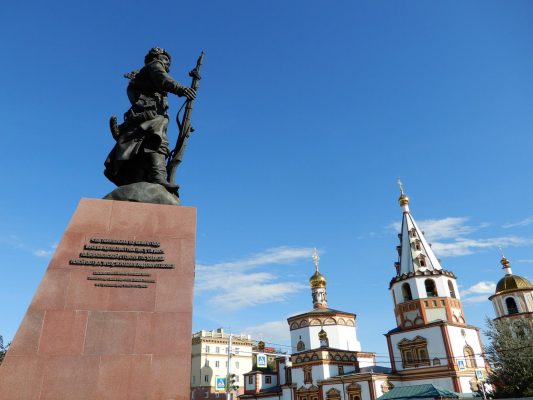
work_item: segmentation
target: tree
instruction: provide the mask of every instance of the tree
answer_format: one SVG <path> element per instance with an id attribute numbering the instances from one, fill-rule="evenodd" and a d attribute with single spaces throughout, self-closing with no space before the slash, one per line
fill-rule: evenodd
<path id="1" fill-rule="evenodd" d="M 507 318 L 495 321 L 487 320 L 488 329 L 485 333 L 490 340 L 490 344 L 486 349 L 487 357 L 491 366 L 491 371 L 488 376 L 488 381 L 496 387 L 495 397 L 518 397 L 533 396 L 533 321 L 526 318 Z"/>
<path id="2" fill-rule="evenodd" d="M 3 337 L 4 336 L 0 335 L 0 365 L 1 365 L 7 351 L 9 347 L 10 343 L 8 343 L 5 347 L 4 344 Z"/>

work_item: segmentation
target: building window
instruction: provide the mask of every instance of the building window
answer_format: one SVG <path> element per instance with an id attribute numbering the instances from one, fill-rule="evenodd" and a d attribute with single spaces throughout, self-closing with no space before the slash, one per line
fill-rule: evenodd
<path id="1" fill-rule="evenodd" d="M 419 263 L 421 267 L 425 267 L 426 265 L 425 258 L 422 256 L 420 256 L 419 259 Z"/>
<path id="2" fill-rule="evenodd" d="M 465 346 L 463 350 L 463 352 L 465 359 L 465 363 L 467 368 L 477 368 L 477 366 L 475 358 L 473 349 L 469 346 Z"/>
<path id="3" fill-rule="evenodd" d="M 413 244 L 415 245 L 415 250 L 416 250 L 420 251 L 421 249 L 420 243 L 421 242 L 417 241 Z"/>
<path id="4" fill-rule="evenodd" d="M 398 347 L 401 353 L 403 367 L 408 367 L 427 366 L 431 365 L 428 353 L 427 346 L 427 340 L 421 336 L 417 336 L 411 340 L 405 339 L 405 338 L 398 343 Z"/>
<path id="5" fill-rule="evenodd" d="M 451 280 L 448 280 L 448 286 L 450 294 L 450 297 L 455 298 L 456 298 L 456 296 L 453 284 Z"/>
<path id="6" fill-rule="evenodd" d="M 513 297 L 508 297 L 505 301 L 508 310 L 508 314 L 517 314 L 519 311 L 516 303 Z"/>
<path id="7" fill-rule="evenodd" d="M 338 367 L 338 375 L 340 375 L 344 374 L 344 366 L 340 365 Z"/>
<path id="8" fill-rule="evenodd" d="M 205 348 L 205 352 L 208 353 L 210 352 L 210 346 L 206 345 Z"/>
<path id="9" fill-rule="evenodd" d="M 208 383 L 209 381 L 209 375 L 205 375 L 204 378 L 204 382 Z"/>
<path id="10" fill-rule="evenodd" d="M 432 279 L 426 279 L 424 283 L 425 283 L 425 287 L 427 295 L 427 297 L 436 297 L 438 296 L 435 283 Z"/>
<path id="11" fill-rule="evenodd" d="M 346 389 L 348 393 L 349 400 L 361 400 L 361 387 L 358 383 L 353 383 L 349 385 Z"/>
<path id="12" fill-rule="evenodd" d="M 404 301 L 408 301 L 412 300 L 412 296 L 411 289 L 409 283 L 404 283 L 402 286 L 402 292 L 404 300 Z"/>
<path id="13" fill-rule="evenodd" d="M 305 350 L 305 344 L 301 339 L 297 344 L 297 351 L 301 351 Z"/>
<path id="14" fill-rule="evenodd" d="M 340 400 L 340 391 L 334 388 L 329 389 L 326 394 L 326 399 L 329 400 Z"/>
<path id="15" fill-rule="evenodd" d="M 309 384 L 313 382 L 312 373 L 312 367 L 310 366 L 306 366 L 308 367 L 304 367 L 303 371 L 304 373 L 304 382 L 305 384 Z"/>
<path id="16" fill-rule="evenodd" d="M 215 351 L 218 355 L 220 352 L 220 347 L 217 346 L 215 349 Z"/>
<path id="17" fill-rule="evenodd" d="M 239 361 L 235 362 L 235 365 L 236 369 L 239 369 L 239 362 L 237 362 Z"/>
<path id="18" fill-rule="evenodd" d="M 271 376 L 265 376 L 265 382 L 266 384 L 270 384 L 272 383 L 271 380 Z"/>
<path id="19" fill-rule="evenodd" d="M 433 366 L 440 366 L 441 364 L 441 362 L 439 358 L 435 357 L 432 362 Z"/>
<path id="20" fill-rule="evenodd" d="M 238 355 L 239 353 L 240 348 L 239 350 L 239 348 L 235 348 L 234 351 L 235 355 Z"/>
<path id="21" fill-rule="evenodd" d="M 219 367 L 220 365 L 219 366 L 219 361 L 215 361 L 215 367 Z"/>
<path id="22" fill-rule="evenodd" d="M 248 384 L 253 384 L 253 376 L 251 375 L 249 376 L 248 377 Z"/>

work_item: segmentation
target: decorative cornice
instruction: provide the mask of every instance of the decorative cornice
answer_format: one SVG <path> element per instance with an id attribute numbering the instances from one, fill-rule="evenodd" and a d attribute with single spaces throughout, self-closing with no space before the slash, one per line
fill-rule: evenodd
<path id="1" fill-rule="evenodd" d="M 405 273 L 392 278 L 389 285 L 390 290 L 394 284 L 414 277 L 432 276 L 443 275 L 455 279 L 457 278 L 453 272 L 442 269 L 440 270 L 428 270 L 422 271 L 418 270 L 414 272 Z"/>
<path id="2" fill-rule="evenodd" d="M 508 295 L 512 293 L 519 292 L 528 292 L 533 291 L 533 289 L 531 288 L 516 288 L 514 289 L 510 289 L 502 291 L 492 295 L 488 298 L 488 300 L 492 300 L 494 298 L 498 298 L 496 297 Z"/>
<path id="3" fill-rule="evenodd" d="M 291 331 L 294 330 L 311 326 L 331 326 L 335 325 L 355 327 L 355 314 L 343 313 L 321 313 L 315 312 L 313 313 L 304 314 L 289 318 L 288 321 Z"/>
<path id="4" fill-rule="evenodd" d="M 411 328 L 407 328 L 399 329 L 401 328 L 396 328 L 384 334 L 387 337 L 396 334 L 404 333 L 409 331 L 420 330 L 440 326 L 451 326 L 465 329 L 472 329 L 478 331 L 481 329 L 471 325 L 467 325 L 459 323 L 455 323 L 447 321 L 436 321 L 428 324 L 419 326 L 415 326 Z"/>

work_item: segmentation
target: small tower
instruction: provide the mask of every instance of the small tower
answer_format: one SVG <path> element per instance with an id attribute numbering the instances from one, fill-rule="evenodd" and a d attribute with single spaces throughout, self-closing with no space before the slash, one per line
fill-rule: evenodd
<path id="1" fill-rule="evenodd" d="M 505 272 L 505 276 L 497 283 L 495 294 L 488 298 L 493 304 L 496 315 L 496 320 L 503 318 L 509 318 L 524 317 L 533 319 L 533 286 L 529 280 L 523 277 L 513 274 L 511 269 L 509 260 L 504 256 L 502 251 L 502 258 L 500 262 Z"/>
<path id="2" fill-rule="evenodd" d="M 311 276 L 309 280 L 312 291 L 313 307 L 316 309 L 323 308 L 327 308 L 326 280 L 326 278 L 320 273 L 318 268 L 319 262 L 319 257 L 316 249 L 315 248 L 312 257 L 314 261 L 315 267 L 315 273 Z"/>
<path id="3" fill-rule="evenodd" d="M 402 226 L 399 235 L 400 244 L 397 248 L 398 258 L 395 264 L 395 275 L 390 282 L 389 289 L 392 295 L 397 326 L 386 334 L 388 344 L 392 370 L 404 379 L 415 380 L 430 376 L 441 377 L 439 385 L 456 392 L 471 392 L 470 384 L 475 380 L 475 369 L 486 367 L 479 334 L 479 328 L 467 325 L 460 299 L 455 275 L 450 271 L 444 269 L 410 212 L 408 196 L 404 192 L 401 182 L 399 182 L 400 188 L 399 204 L 402 209 Z"/>
<path id="4" fill-rule="evenodd" d="M 452 322 L 458 324 L 465 324 L 466 322 L 457 287 L 456 278 L 453 272 L 443 269 L 427 240 L 415 221 L 409 210 L 409 199 L 405 194 L 400 181 L 400 192 L 399 203 L 403 212 L 401 232 L 398 236 L 401 244 L 397 247 L 398 255 L 398 260 L 395 264 L 396 276 L 391 280 L 389 288 L 392 294 L 395 307 L 395 314 L 398 327 L 404 329 L 428 324 L 439 320 Z"/>

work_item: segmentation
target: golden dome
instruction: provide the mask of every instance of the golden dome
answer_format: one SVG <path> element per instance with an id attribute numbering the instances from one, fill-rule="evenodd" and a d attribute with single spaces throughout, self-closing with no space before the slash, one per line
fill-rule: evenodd
<path id="1" fill-rule="evenodd" d="M 312 288 L 318 288 L 325 287 L 326 285 L 326 279 L 317 269 L 314 274 L 310 277 L 309 281 Z"/>
<path id="2" fill-rule="evenodd" d="M 496 290 L 496 294 L 503 293 L 501 292 L 506 292 L 518 289 L 532 289 L 533 291 L 533 286 L 529 280 L 523 277 L 516 275 L 506 275 L 497 283 Z"/>
<path id="3" fill-rule="evenodd" d="M 318 334 L 319 338 L 320 339 L 322 340 L 327 339 L 327 334 L 322 328 L 321 330 Z"/>
<path id="4" fill-rule="evenodd" d="M 502 258 L 500 262 L 502 264 L 503 268 L 508 268 L 510 264 L 509 260 L 506 257 L 502 256 Z"/>
<path id="5" fill-rule="evenodd" d="M 402 193 L 398 199 L 400 206 L 408 205 L 409 203 L 409 197 Z"/>

